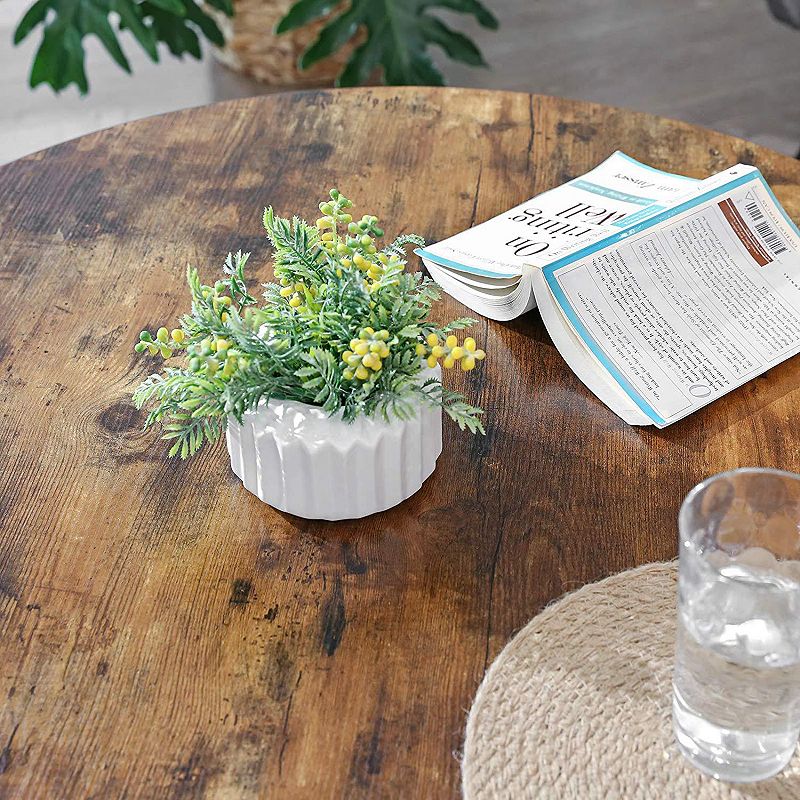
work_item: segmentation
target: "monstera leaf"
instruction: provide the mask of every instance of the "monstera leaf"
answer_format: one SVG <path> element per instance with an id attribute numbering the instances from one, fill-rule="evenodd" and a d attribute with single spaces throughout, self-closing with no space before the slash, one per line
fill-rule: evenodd
<path id="1" fill-rule="evenodd" d="M 129 31 L 153 61 L 158 61 L 157 42 L 163 42 L 176 57 L 188 53 L 196 58 L 201 58 L 199 33 L 216 45 L 224 44 L 223 36 L 216 23 L 195 0 L 37 0 L 22 18 L 15 32 L 14 43 L 18 44 L 40 25 L 43 30 L 42 40 L 35 57 L 30 76 L 31 88 L 46 82 L 57 92 L 74 83 L 83 95 L 88 91 L 88 82 L 84 68 L 85 56 L 83 41 L 89 35 L 96 36 L 116 63 L 129 73 L 130 66 L 118 38 L 118 31 Z M 231 0 L 206 0 L 207 4 L 230 16 L 233 12 Z"/>
<path id="2" fill-rule="evenodd" d="M 365 29 L 366 39 L 353 53 L 336 82 L 341 86 L 352 86 L 366 82 L 378 67 L 382 68 L 384 80 L 393 85 L 443 85 L 444 79 L 427 52 L 430 45 L 437 45 L 452 59 L 474 66 L 486 66 L 479 49 L 468 37 L 450 28 L 429 11 L 436 7 L 471 15 L 484 27 L 494 29 L 498 26 L 497 18 L 478 0 L 352 0 L 345 9 L 331 0 L 298 0 L 277 26 L 276 32 L 281 33 L 301 27 L 317 19 L 328 18 L 318 37 L 302 55 L 299 64 L 303 70 L 336 52 L 354 37 L 361 28 Z"/>

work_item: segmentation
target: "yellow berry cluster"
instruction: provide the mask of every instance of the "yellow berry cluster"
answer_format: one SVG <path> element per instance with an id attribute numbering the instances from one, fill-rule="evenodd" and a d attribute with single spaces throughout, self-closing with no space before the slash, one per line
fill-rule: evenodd
<path id="1" fill-rule="evenodd" d="M 190 356 L 188 367 L 193 372 L 198 372 L 205 368 L 206 374 L 211 377 L 219 372 L 223 378 L 230 378 L 236 370 L 244 368 L 249 365 L 249 360 L 240 353 L 236 348 L 232 347 L 231 342 L 225 338 L 216 336 L 217 337 L 207 337 L 198 343 L 191 345 L 186 349 Z"/>
<path id="2" fill-rule="evenodd" d="M 390 353 L 389 347 L 386 343 L 390 336 L 389 330 L 374 331 L 370 326 L 360 330 L 359 338 L 351 340 L 349 349 L 342 354 L 342 359 L 346 365 L 343 375 L 345 379 L 350 380 L 356 378 L 363 381 L 370 377 L 370 369 L 374 373 L 380 371 L 382 367 L 382 362 Z"/>
<path id="3" fill-rule="evenodd" d="M 171 357 L 174 351 L 180 349 L 183 345 L 185 341 L 185 332 L 181 329 L 175 329 L 170 333 L 166 327 L 162 327 L 157 331 L 155 339 L 147 330 L 140 332 L 140 341 L 134 346 L 135 352 L 142 353 L 147 349 L 151 355 L 161 354 L 166 359 Z"/>
<path id="4" fill-rule="evenodd" d="M 375 239 L 383 236 L 384 231 L 377 226 L 378 221 L 378 217 L 373 215 L 363 215 L 359 222 L 350 222 L 347 229 L 349 235 L 345 241 L 351 252 L 358 248 L 369 254 L 373 254 L 376 252 Z"/>
<path id="5" fill-rule="evenodd" d="M 484 359 L 486 354 L 483 350 L 477 348 L 474 338 L 468 337 L 464 340 L 463 345 L 459 345 L 456 335 L 448 335 L 442 343 L 438 335 L 431 333 L 426 339 L 427 345 L 419 343 L 416 348 L 417 354 L 425 358 L 429 367 L 433 368 L 441 358 L 444 367 L 449 369 L 454 367 L 456 363 L 460 364 L 462 370 L 469 371 L 475 368 L 476 362 Z"/>
<path id="6" fill-rule="evenodd" d="M 348 270 L 354 262 L 364 273 L 372 266 L 378 267 L 368 258 L 377 254 L 376 239 L 384 236 L 384 231 L 378 227 L 378 217 L 371 215 L 365 215 L 357 223 L 345 210 L 353 204 L 334 188 L 330 193 L 331 200 L 320 203 L 319 208 L 323 215 L 316 222 L 317 229 L 321 232 L 320 245 L 326 252 L 339 258 L 341 267 Z M 339 224 L 347 226 L 347 235 L 339 236 L 338 229 Z"/>
<path id="7" fill-rule="evenodd" d="M 352 206 L 352 202 L 342 196 L 338 190 L 334 189 L 330 192 L 331 202 L 326 201 L 319 204 L 319 208 L 323 215 L 316 222 L 317 229 L 322 232 L 320 237 L 322 248 L 331 254 L 345 254 L 350 251 L 346 249 L 344 243 L 340 242 L 337 236 L 337 224 L 352 224 L 352 215 L 343 210 Z"/>
<path id="8" fill-rule="evenodd" d="M 353 257 L 352 261 L 374 284 L 382 278 L 387 267 L 397 267 L 400 263 L 400 259 L 394 254 L 388 256 L 384 253 L 376 253 L 377 262 L 368 259 L 359 253 L 356 253 Z"/>
<path id="9" fill-rule="evenodd" d="M 353 205 L 334 188 L 330 193 L 331 200 L 320 203 L 319 208 L 324 215 L 316 221 L 316 226 L 320 232 L 320 247 L 336 260 L 336 275 L 341 278 L 345 270 L 349 270 L 355 265 L 364 275 L 363 286 L 366 291 L 372 292 L 380 288 L 382 279 L 387 268 L 397 266 L 402 263 L 398 255 L 379 253 L 375 241 L 384 235 L 384 231 L 378 226 L 378 217 L 371 215 L 364 215 L 357 223 L 345 210 Z M 339 224 L 347 226 L 347 234 L 340 235 L 338 229 Z"/>
<path id="10" fill-rule="evenodd" d="M 310 294 L 314 298 L 318 292 L 314 286 L 307 287 L 303 282 L 292 282 L 289 278 L 283 277 L 280 282 L 282 287 L 280 291 L 281 296 L 288 299 L 289 306 L 296 309 L 304 306 L 306 301 L 306 293 Z"/>
<path id="11" fill-rule="evenodd" d="M 218 281 L 214 287 L 204 286 L 200 289 L 203 298 L 210 301 L 214 311 L 220 313 L 220 318 L 222 322 L 226 322 L 228 318 L 228 314 L 225 309 L 229 308 L 232 304 L 232 297 L 221 293 L 227 289 L 227 284 L 223 281 Z"/>
<path id="12" fill-rule="evenodd" d="M 347 230 L 349 235 L 342 239 L 337 237 L 335 231 L 334 216 L 326 216 L 317 221 L 317 226 L 323 225 L 334 229 L 321 235 L 322 242 L 329 243 L 335 242 L 335 248 L 328 247 L 329 251 L 343 257 L 343 265 L 348 268 L 354 260 L 358 263 L 356 258 L 350 259 L 351 256 L 357 256 L 363 259 L 363 254 L 373 255 L 378 251 L 375 243 L 376 237 L 383 236 L 383 230 L 377 227 L 378 218 L 371 215 L 364 215 L 359 222 L 354 222 L 349 214 L 339 215 L 341 221 L 348 220 Z M 321 204 L 322 208 L 329 204 Z"/>

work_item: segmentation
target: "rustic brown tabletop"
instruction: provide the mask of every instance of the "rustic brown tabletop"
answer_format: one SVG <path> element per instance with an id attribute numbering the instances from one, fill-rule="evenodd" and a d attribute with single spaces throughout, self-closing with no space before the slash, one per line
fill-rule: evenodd
<path id="1" fill-rule="evenodd" d="M 392 511 L 349 523 L 310 522 L 278 513 L 247 493 L 230 471 L 224 446 L 206 450 L 190 463 L 167 459 L 157 431 L 146 432 L 129 396 L 150 366 L 131 351 L 138 335 L 183 311 L 186 262 L 212 279 L 229 249 L 249 249 L 260 281 L 271 277 L 260 217 L 264 204 L 314 217 L 320 192 L 336 185 L 356 202 L 356 212 L 377 212 L 388 231 L 416 231 L 436 241 L 591 168 L 617 148 L 657 167 L 701 177 L 742 160 L 759 166 L 792 217 L 800 220 L 800 163 L 737 139 L 653 116 L 556 98 L 480 91 L 387 88 L 278 95 L 238 101 L 143 120 L 68 142 L 1 168 L 0 499 L 1 696 L 0 795 L 17 798 L 451 798 L 459 795 L 459 756 L 466 711 L 486 668 L 512 633 L 557 595 L 626 567 L 676 556 L 676 511 L 685 492 L 702 477 L 727 468 L 754 464 L 800 471 L 800 359 L 791 360 L 667 430 L 628 427 L 590 394 L 564 364 L 534 311 L 510 325 L 481 321 L 475 333 L 490 354 L 480 372 L 447 374 L 447 383 L 487 408 L 488 436 L 475 438 L 446 423 L 439 467 L 418 494 Z M 447 297 L 436 312 L 443 320 L 465 311 Z"/>

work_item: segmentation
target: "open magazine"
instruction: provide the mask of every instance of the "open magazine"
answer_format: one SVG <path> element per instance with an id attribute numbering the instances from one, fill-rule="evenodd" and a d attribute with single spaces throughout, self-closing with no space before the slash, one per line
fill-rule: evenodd
<path id="1" fill-rule="evenodd" d="M 433 278 L 451 295 L 474 310 L 492 319 L 506 321 L 525 313 L 536 305 L 532 284 L 533 267 L 546 265 L 597 240 L 662 210 L 672 203 L 695 192 L 700 181 L 656 170 L 617 151 L 599 166 L 582 176 L 533 198 L 485 222 L 431 246 L 417 250 Z"/>
<path id="2" fill-rule="evenodd" d="M 419 251 L 433 278 L 450 294 L 477 311 L 495 319 L 512 319 L 537 304 L 553 341 L 575 373 L 611 409 L 630 424 L 667 426 L 800 351 L 800 231 L 787 215 L 756 168 L 740 164 L 701 182 L 658 171 L 617 153 L 591 172 L 454 237 Z"/>

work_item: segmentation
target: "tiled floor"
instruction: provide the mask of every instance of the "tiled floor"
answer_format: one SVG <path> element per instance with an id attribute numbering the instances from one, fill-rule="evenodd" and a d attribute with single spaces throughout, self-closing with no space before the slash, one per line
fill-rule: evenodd
<path id="1" fill-rule="evenodd" d="M 794 155 L 800 142 L 800 33 L 774 22 L 762 0 L 486 0 L 502 21 L 497 34 L 468 27 L 476 36 L 492 69 L 479 71 L 447 63 L 446 71 L 451 84 L 542 92 L 615 104 L 675 117 L 742 136 Z M 28 4 L 27 0 L 0 1 L 0 163 L 83 133 L 139 117 L 259 92 L 260 88 L 212 62 L 177 61 L 165 53 L 160 65 L 152 65 L 130 39 L 123 44 L 135 70 L 131 78 L 118 69 L 93 39 L 87 43 L 91 96 L 81 99 L 72 89 L 56 98 L 46 86 L 31 92 L 25 83 L 37 42 L 33 38 L 16 49 L 10 45 L 13 29 Z"/>

